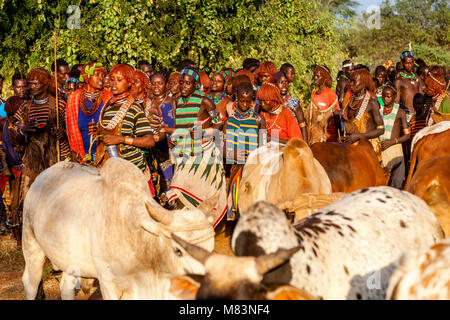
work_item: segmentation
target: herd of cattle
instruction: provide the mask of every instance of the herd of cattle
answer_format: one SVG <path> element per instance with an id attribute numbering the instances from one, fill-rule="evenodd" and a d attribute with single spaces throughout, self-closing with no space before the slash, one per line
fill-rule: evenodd
<path id="1" fill-rule="evenodd" d="M 60 286 L 62 299 L 75 299 L 75 286 L 80 280 L 97 279 L 103 299 L 450 299 L 450 237 L 450 210 L 450 122 L 442 122 L 422 130 L 413 142 L 411 167 L 404 191 L 386 186 L 386 178 L 375 153 L 365 140 L 356 146 L 336 143 L 317 143 L 310 147 L 301 140 L 293 139 L 285 147 L 272 143 L 253 152 L 244 168 L 239 195 L 240 216 L 232 234 L 231 245 L 234 256 L 213 253 L 215 235 L 211 214 L 216 203 L 216 197 L 206 200 L 195 210 L 166 210 L 152 198 L 145 179 L 138 168 L 127 161 L 116 158 L 110 159 L 99 169 L 68 162 L 60 162 L 41 173 L 31 187 L 24 202 L 22 247 L 25 260 L 25 270 L 22 278 L 27 299 L 34 299 L 42 293 L 41 275 L 46 257 L 51 261 L 54 269 L 63 271 Z M 315 196 L 332 199 L 313 213 L 296 213 L 294 223 L 286 218 L 286 213 L 296 211 L 299 203 L 307 201 L 312 209 Z"/>

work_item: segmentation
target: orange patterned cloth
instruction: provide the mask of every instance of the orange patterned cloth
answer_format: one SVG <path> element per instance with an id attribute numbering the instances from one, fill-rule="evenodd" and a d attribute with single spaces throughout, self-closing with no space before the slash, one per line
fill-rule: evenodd
<path id="1" fill-rule="evenodd" d="M 80 130 L 78 126 L 78 120 L 79 104 L 82 93 L 84 89 L 80 89 L 75 91 L 68 97 L 66 109 L 66 119 L 67 133 L 70 146 L 71 149 L 81 156 L 81 160 L 85 157 L 85 153 L 84 148 L 83 141 Z M 112 97 L 112 93 L 107 90 L 103 90 L 103 106 Z"/>
<path id="2" fill-rule="evenodd" d="M 272 114 L 265 112 L 260 112 L 264 117 L 266 121 L 267 130 L 269 135 L 274 136 L 278 136 L 279 139 L 289 140 L 295 137 L 303 139 L 301 131 L 296 119 L 290 110 L 284 107 L 285 106 L 280 106 L 281 110 L 278 114 Z"/>

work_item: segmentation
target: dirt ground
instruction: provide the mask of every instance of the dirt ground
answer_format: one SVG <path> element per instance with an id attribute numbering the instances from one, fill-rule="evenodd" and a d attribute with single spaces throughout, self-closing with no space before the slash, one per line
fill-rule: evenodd
<path id="1" fill-rule="evenodd" d="M 0 236 L 0 300 L 20 300 L 24 299 L 24 291 L 21 278 L 24 270 L 24 260 L 21 248 L 17 246 L 16 241 L 12 239 L 11 235 Z M 59 283 L 61 279 L 61 273 L 53 271 L 50 262 L 47 260 L 44 266 L 43 277 L 43 283 L 46 300 L 60 300 L 60 294 Z M 214 252 L 229 255 L 233 255 L 230 242 L 233 225 L 228 224 L 228 229 L 222 225 L 216 228 L 217 235 L 216 235 Z M 80 289 L 76 296 L 76 300 L 93 300 L 102 299 L 99 289 L 95 288 L 86 294 Z"/>

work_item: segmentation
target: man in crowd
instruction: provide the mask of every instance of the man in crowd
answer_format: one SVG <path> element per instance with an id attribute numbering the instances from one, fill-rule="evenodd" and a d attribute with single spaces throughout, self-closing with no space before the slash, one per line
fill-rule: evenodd
<path id="1" fill-rule="evenodd" d="M 405 110 L 408 124 L 414 112 L 413 103 L 413 98 L 416 93 L 422 93 L 420 89 L 420 80 L 418 76 L 413 72 L 414 66 L 414 57 L 412 52 L 408 51 L 404 51 L 401 55 L 402 70 L 399 72 L 394 84 L 398 91 L 395 103 L 399 104 L 401 108 Z"/>
<path id="2" fill-rule="evenodd" d="M 66 102 L 67 98 L 64 88 L 67 79 L 69 78 L 70 70 L 68 63 L 63 59 L 58 59 L 56 60 L 57 70 L 55 74 L 55 63 L 52 63 L 51 68 L 53 75 L 53 77 L 56 77 L 58 86 L 57 90 L 59 98 L 64 100 Z"/>

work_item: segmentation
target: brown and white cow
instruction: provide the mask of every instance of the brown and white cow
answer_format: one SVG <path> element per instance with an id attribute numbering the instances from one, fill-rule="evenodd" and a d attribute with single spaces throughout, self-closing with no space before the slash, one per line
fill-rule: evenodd
<path id="1" fill-rule="evenodd" d="M 386 177 L 377 156 L 370 143 L 366 140 L 361 140 L 358 145 L 344 143 L 330 142 L 323 142 L 312 144 L 311 149 L 314 156 L 320 163 L 326 171 L 332 186 L 332 192 L 340 192 L 349 193 L 359 189 L 375 186 L 387 185 Z"/>
<path id="2" fill-rule="evenodd" d="M 268 286 L 262 285 L 262 281 L 265 274 L 270 271 L 286 263 L 294 253 L 301 249 L 298 247 L 286 250 L 281 249 L 274 253 L 257 257 L 242 257 L 228 256 L 215 253 L 211 253 L 172 234 L 172 238 L 176 241 L 193 257 L 204 265 L 205 269 L 205 275 L 190 275 L 173 277 L 170 292 L 179 298 L 184 299 L 196 299 L 203 300 L 207 299 L 236 300 L 259 300 L 263 299 L 278 300 L 311 300 L 315 298 L 304 291 L 289 285 L 283 284 Z"/>
<path id="3" fill-rule="evenodd" d="M 424 128 L 417 133 L 412 142 L 411 149 L 412 156 L 411 157 L 411 162 L 405 186 L 408 185 L 419 163 L 427 159 L 445 156 L 450 156 L 450 121 L 444 121 L 432 126 Z"/>
<path id="4" fill-rule="evenodd" d="M 249 156 L 243 170 L 238 196 L 239 211 L 244 212 L 254 201 L 261 200 L 267 200 L 273 203 L 280 203 L 290 200 L 294 200 L 296 196 L 306 193 L 321 194 L 331 194 L 331 184 L 326 172 L 320 163 L 314 157 L 306 142 L 302 140 L 294 138 L 289 141 L 285 147 L 277 143 L 272 142 L 267 145 L 254 150 Z"/>
<path id="5" fill-rule="evenodd" d="M 398 266 L 392 275 L 388 289 L 387 299 L 404 300 L 450 300 L 450 237 L 424 249 L 405 253 L 401 258 Z"/>
<path id="6" fill-rule="evenodd" d="M 429 206 L 434 213 L 448 238 L 450 235 L 450 156 L 444 156 L 421 161 L 417 166 L 417 168 L 409 183 L 405 186 L 405 190 L 410 192 L 423 199 Z"/>
<path id="7" fill-rule="evenodd" d="M 436 243 L 443 238 L 443 232 L 436 218 L 424 201 L 408 192 L 385 186 L 380 186 L 358 190 L 323 208 L 319 211 L 291 225 L 287 220 L 283 212 L 273 205 L 264 201 L 256 202 L 242 214 L 234 230 L 232 238 L 232 250 L 238 256 L 262 256 L 276 252 L 281 249 L 300 248 L 287 263 L 265 274 L 261 284 L 269 286 L 285 284 L 304 290 L 313 296 L 325 299 L 385 299 L 390 276 L 395 268 L 396 261 L 407 249 L 416 249 Z"/>

